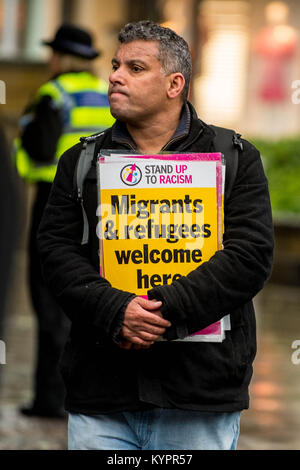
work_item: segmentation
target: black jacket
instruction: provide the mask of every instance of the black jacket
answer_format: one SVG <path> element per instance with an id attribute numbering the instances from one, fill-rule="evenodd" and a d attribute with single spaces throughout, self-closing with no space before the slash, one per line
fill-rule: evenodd
<path id="1" fill-rule="evenodd" d="M 14 169 L 11 164 L 9 150 L 4 131 L 0 126 L 0 212 L 1 216 L 0 235 L 0 258 L 1 262 L 0 267 L 0 338 L 1 340 L 4 328 L 4 317 L 5 305 L 7 298 L 8 290 L 10 286 L 14 249 L 16 248 L 17 236 L 21 227 L 20 219 L 21 210 L 20 203 L 21 199 L 20 189 L 18 185 L 17 178 Z"/>
<path id="2" fill-rule="evenodd" d="M 252 374 L 252 364 L 256 351 L 256 338 L 255 317 L 251 300 L 263 286 L 271 271 L 273 247 L 273 231 L 268 188 L 259 153 L 252 144 L 242 139 L 244 149 L 239 156 L 239 165 L 234 187 L 225 201 L 225 218 L 224 249 L 186 276 L 182 277 L 171 285 L 158 287 L 149 291 L 149 297 L 163 300 L 163 314 L 173 322 L 166 335 L 168 339 L 177 338 L 178 327 L 189 334 L 202 329 L 230 312 L 232 328 L 222 343 L 189 342 L 174 342 L 168 341 L 156 343 L 146 350 L 122 350 L 112 339 L 125 308 L 133 294 L 116 289 L 99 276 L 98 241 L 96 234 L 96 217 L 97 195 L 95 161 L 86 179 L 84 199 L 90 226 L 90 240 L 87 246 L 81 246 L 82 228 L 82 214 L 74 189 L 74 172 L 82 144 L 72 147 L 61 157 L 50 197 L 39 232 L 39 244 L 45 276 L 58 301 L 72 321 L 72 329 L 61 363 L 61 368 L 67 390 L 66 407 L 69 411 L 90 414 L 158 407 L 213 411 L 233 411 L 247 408 L 249 403 L 248 387 Z M 194 109 L 189 105 L 190 118 L 185 122 L 189 129 L 181 129 L 164 149 L 179 152 L 207 152 L 218 150 L 213 148 L 214 130 L 197 118 Z M 134 147 L 134 142 L 120 137 L 117 131 L 121 125 L 117 122 L 107 133 L 101 148 L 118 149 Z M 95 156 L 100 148 L 96 145 Z"/>

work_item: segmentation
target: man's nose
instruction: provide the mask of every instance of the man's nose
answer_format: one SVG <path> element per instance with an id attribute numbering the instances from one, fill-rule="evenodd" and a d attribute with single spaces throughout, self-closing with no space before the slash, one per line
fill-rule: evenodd
<path id="1" fill-rule="evenodd" d="M 124 82 L 124 74 L 120 68 L 119 66 L 117 69 L 112 71 L 109 77 L 109 80 L 111 84 L 119 83 L 123 84 Z"/>

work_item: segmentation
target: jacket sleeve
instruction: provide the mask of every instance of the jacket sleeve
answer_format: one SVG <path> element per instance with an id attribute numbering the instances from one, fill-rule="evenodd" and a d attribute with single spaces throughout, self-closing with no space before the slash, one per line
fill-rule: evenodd
<path id="1" fill-rule="evenodd" d="M 57 172 L 43 217 L 39 228 L 38 241 L 44 276 L 47 283 L 63 309 L 70 319 L 81 324 L 98 328 L 101 336 L 112 338 L 120 319 L 120 312 L 133 294 L 113 288 L 108 281 L 101 277 L 88 258 L 86 247 L 81 245 L 82 231 L 82 214 L 81 207 L 74 194 L 73 187 L 73 180 L 74 170 L 81 148 L 81 144 L 77 144 L 62 155 L 59 161 Z"/>
<path id="2" fill-rule="evenodd" d="M 187 276 L 183 276 L 169 285 L 158 286 L 147 293 L 150 299 L 155 298 L 163 302 L 162 314 L 171 321 L 172 325 L 165 335 L 167 339 L 173 339 L 191 334 L 206 327 L 242 306 L 253 298 L 263 286 L 271 272 L 273 253 L 273 227 L 268 187 L 259 152 L 252 144 L 243 140 L 244 149 L 239 156 L 239 166 L 235 182 L 231 193 L 224 206 L 224 221 L 225 231 L 223 237 L 223 243 L 224 249 L 216 252 L 210 259 L 191 272 Z"/>

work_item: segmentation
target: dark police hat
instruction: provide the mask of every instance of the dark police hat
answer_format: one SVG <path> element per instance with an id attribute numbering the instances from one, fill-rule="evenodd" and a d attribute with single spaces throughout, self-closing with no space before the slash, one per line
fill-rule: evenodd
<path id="1" fill-rule="evenodd" d="M 42 41 L 43 44 L 50 46 L 54 50 L 59 52 L 66 53 L 88 59 L 93 59 L 99 56 L 100 52 L 93 48 L 92 43 L 92 38 L 90 34 L 86 31 L 70 24 L 64 24 L 59 27 L 52 41 Z"/>

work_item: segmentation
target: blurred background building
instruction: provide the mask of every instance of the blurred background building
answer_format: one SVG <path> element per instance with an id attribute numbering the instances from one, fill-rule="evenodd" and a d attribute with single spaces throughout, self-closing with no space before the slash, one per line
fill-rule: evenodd
<path id="1" fill-rule="evenodd" d="M 16 134 L 19 117 L 39 86 L 48 79 L 47 62 L 49 51 L 40 44 L 41 39 L 51 39 L 61 22 L 69 22 L 89 29 L 95 35 L 95 46 L 102 51 L 102 56 L 95 61 L 95 67 L 101 77 L 107 80 L 111 69 L 111 59 L 117 45 L 117 33 L 126 22 L 144 19 L 152 19 L 174 29 L 189 42 L 193 60 L 193 77 L 190 97 L 200 116 L 206 122 L 235 129 L 254 142 L 261 151 L 270 187 L 275 223 L 276 246 L 274 270 L 269 284 L 256 300 L 257 306 L 259 351 L 255 364 L 251 408 L 243 417 L 240 449 L 299 449 L 300 401 L 300 355 L 291 347 L 300 337 L 300 83 L 300 4 L 298 0 L 275 1 L 263 0 L 109 0 L 0 0 L 0 117 L 10 143 Z M 65 427 L 61 424 L 29 424 L 22 421 L 15 411 L 17 405 L 30 399 L 30 375 L 34 349 L 32 329 L 34 325 L 25 277 L 26 265 L 25 245 L 28 227 L 24 224 L 15 258 L 15 281 L 11 289 L 12 299 L 8 308 L 6 342 L 7 357 L 5 366 L 0 364 L 0 373 L 4 375 L 2 399 L 5 406 L 0 417 L 0 449 L 29 448 L 65 448 Z M 26 209 L 30 207 L 33 192 L 29 188 Z"/>
<path id="2" fill-rule="evenodd" d="M 246 134 L 275 137 L 296 133 L 300 125 L 300 107 L 293 106 L 292 97 L 293 90 L 292 83 L 300 75 L 299 44 L 300 6 L 296 0 L 281 1 L 255 0 L 114 0 L 108 2 L 102 0 L 0 0 L 0 44 L 1 78 L 7 84 L 7 106 L 2 111 L 9 126 L 13 128 L 30 94 L 45 77 L 45 62 L 49 52 L 39 44 L 42 39 L 52 37 L 57 27 L 64 21 L 74 23 L 90 29 L 96 37 L 96 44 L 104 52 L 97 64 L 103 78 L 107 78 L 110 70 L 110 61 L 116 45 L 116 32 L 128 21 L 144 18 L 151 18 L 171 27 L 186 38 L 190 45 L 193 56 L 194 68 L 191 95 L 198 111 L 204 120 L 233 128 L 237 127 Z"/>

